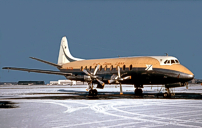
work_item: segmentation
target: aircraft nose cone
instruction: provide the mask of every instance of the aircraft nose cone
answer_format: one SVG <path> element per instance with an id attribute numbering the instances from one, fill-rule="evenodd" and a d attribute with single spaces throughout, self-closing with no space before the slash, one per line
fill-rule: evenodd
<path id="1" fill-rule="evenodd" d="M 182 74 L 181 73 L 180 78 L 188 80 L 192 80 L 194 77 L 194 75 L 190 74 Z"/>
<path id="2" fill-rule="evenodd" d="M 179 78 L 188 80 L 188 81 L 193 79 L 194 78 L 194 74 L 189 74 L 183 73 L 181 74 L 180 74 Z"/>
<path id="3" fill-rule="evenodd" d="M 194 77 L 194 75 L 187 75 L 187 78 L 192 80 Z"/>

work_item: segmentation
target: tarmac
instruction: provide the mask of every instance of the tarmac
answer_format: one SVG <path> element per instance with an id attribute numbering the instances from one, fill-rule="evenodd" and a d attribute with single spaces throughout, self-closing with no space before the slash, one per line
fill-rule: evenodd
<path id="1" fill-rule="evenodd" d="M 123 95 L 119 94 L 119 85 L 106 85 L 105 89 L 101 90 L 99 88 L 97 97 L 89 97 L 87 91 L 85 91 L 87 85 L 61 85 L 57 86 L 49 85 L 2 85 L 0 88 L 0 127 L 3 128 L 28 128 L 43 127 L 48 128 L 53 127 L 57 128 L 74 127 L 104 127 L 102 128 L 119 127 L 155 128 L 170 127 L 191 127 L 196 128 L 202 127 L 202 85 L 189 85 L 189 88 L 183 87 L 175 88 L 171 90 L 172 94 L 171 98 L 164 98 L 163 96 L 165 89 L 160 86 L 150 86 L 143 88 L 143 96 L 138 96 L 134 95 L 134 86 L 123 85 Z"/>

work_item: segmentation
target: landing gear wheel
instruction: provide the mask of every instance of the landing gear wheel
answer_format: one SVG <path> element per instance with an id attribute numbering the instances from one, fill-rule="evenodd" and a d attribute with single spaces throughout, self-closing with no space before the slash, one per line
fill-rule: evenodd
<path id="1" fill-rule="evenodd" d="M 97 96 L 97 90 L 96 89 L 93 89 L 89 90 L 89 96 Z"/>
<path id="2" fill-rule="evenodd" d="M 95 88 L 93 91 L 93 96 L 97 96 L 97 90 Z"/>
<path id="3" fill-rule="evenodd" d="M 171 93 L 169 93 L 165 92 L 163 96 L 165 98 L 171 98 Z"/>
<path id="4" fill-rule="evenodd" d="M 91 90 L 93 89 L 89 90 L 89 96 L 93 96 L 93 90 Z"/>
<path id="5" fill-rule="evenodd" d="M 142 89 L 135 89 L 135 95 L 142 95 Z"/>
<path id="6" fill-rule="evenodd" d="M 171 93 L 169 88 L 166 88 L 166 91 L 168 92 L 165 92 L 163 97 L 166 98 L 171 98 Z"/>

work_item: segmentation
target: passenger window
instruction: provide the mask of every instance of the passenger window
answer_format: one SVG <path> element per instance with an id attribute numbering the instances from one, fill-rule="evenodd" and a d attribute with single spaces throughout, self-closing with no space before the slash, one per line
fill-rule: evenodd
<path id="1" fill-rule="evenodd" d="M 129 69 L 131 72 L 132 68 L 132 65 L 130 65 Z"/>
<path id="2" fill-rule="evenodd" d="M 167 60 L 163 63 L 166 64 L 168 60 Z"/>
<path id="3" fill-rule="evenodd" d="M 107 68 L 107 64 L 104 69 L 106 72 Z"/>
<path id="4" fill-rule="evenodd" d="M 102 68 L 102 64 L 99 69 L 101 72 Z"/>
<path id="5" fill-rule="evenodd" d="M 170 60 L 169 61 L 168 59 L 167 64 L 170 64 Z"/>
<path id="6" fill-rule="evenodd" d="M 122 70 L 125 70 L 125 66 L 124 64 Z"/>
<path id="7" fill-rule="evenodd" d="M 113 65 L 111 65 L 110 69 L 112 72 L 113 68 Z"/>
<path id="8" fill-rule="evenodd" d="M 171 64 L 175 63 L 175 61 L 173 60 L 171 60 Z"/>

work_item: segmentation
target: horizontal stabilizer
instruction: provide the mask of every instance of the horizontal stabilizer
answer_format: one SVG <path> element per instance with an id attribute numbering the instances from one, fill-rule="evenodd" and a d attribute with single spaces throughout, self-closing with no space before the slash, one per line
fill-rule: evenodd
<path id="1" fill-rule="evenodd" d="M 12 67 L 11 67 L 4 67 L 1 69 L 15 70 L 25 71 L 30 72 L 42 73 L 49 74 L 61 75 L 70 76 L 73 74 L 71 73 L 69 73 L 57 71 L 46 70 L 34 69 L 18 68 Z"/>
<path id="2" fill-rule="evenodd" d="M 54 63 L 43 60 L 36 58 L 32 57 L 28 57 L 30 58 L 44 63 L 54 66 L 58 68 L 62 68 L 62 66 Z"/>

